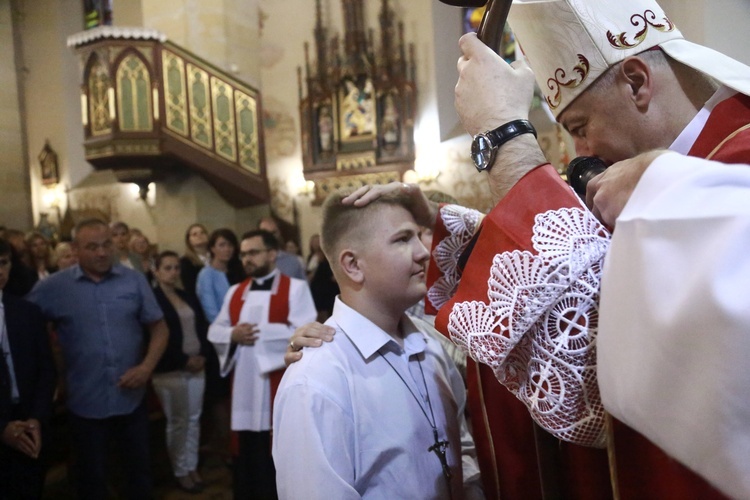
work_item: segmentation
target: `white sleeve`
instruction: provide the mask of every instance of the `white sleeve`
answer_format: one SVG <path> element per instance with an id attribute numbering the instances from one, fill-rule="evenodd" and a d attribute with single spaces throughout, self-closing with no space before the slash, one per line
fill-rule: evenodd
<path id="1" fill-rule="evenodd" d="M 306 280 L 292 280 L 290 291 L 290 311 L 288 319 L 290 324 L 290 338 L 296 328 L 316 320 L 317 316 L 317 310 L 316 310 L 309 286 Z"/>
<path id="2" fill-rule="evenodd" d="M 362 498 L 353 486 L 355 478 L 354 464 L 355 460 L 353 420 L 341 406 L 318 390 L 305 383 L 285 385 L 283 381 L 275 400 L 273 418 L 273 458 L 276 465 L 276 480 L 279 499 L 344 500 Z"/>
<path id="3" fill-rule="evenodd" d="M 236 350 L 231 351 L 231 335 L 233 327 L 229 315 L 229 304 L 236 289 L 239 285 L 234 285 L 229 290 L 225 296 L 222 306 L 216 318 L 209 327 L 208 334 L 208 340 L 213 344 L 219 358 L 219 363 L 221 375 L 225 377 L 233 369 L 236 358 Z"/>
<path id="4" fill-rule="evenodd" d="M 750 345 L 750 167 L 743 165 L 726 165 L 669 153 L 657 158 L 645 173 L 617 222 L 602 280 L 598 358 L 598 380 L 604 406 L 613 415 L 646 436 L 666 452 L 710 481 L 730 497 L 750 498 L 750 372 L 746 368 Z"/>
<path id="5" fill-rule="evenodd" d="M 268 373 L 285 367 L 284 358 L 288 343 L 296 328 L 316 320 L 317 314 L 307 281 L 291 278 L 289 294 L 289 311 L 287 324 L 277 323 L 267 323 L 262 326 L 260 342 L 256 343 L 256 356 L 260 373 Z"/>

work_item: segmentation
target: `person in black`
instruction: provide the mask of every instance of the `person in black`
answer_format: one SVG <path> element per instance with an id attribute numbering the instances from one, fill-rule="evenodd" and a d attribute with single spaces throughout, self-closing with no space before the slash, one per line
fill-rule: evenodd
<path id="1" fill-rule="evenodd" d="M 205 361 L 211 350 L 206 336 L 208 326 L 200 306 L 195 298 L 176 287 L 180 274 L 179 256 L 173 251 L 165 251 L 156 256 L 154 273 L 157 284 L 154 288 L 154 294 L 163 312 L 169 331 L 169 337 L 167 347 L 155 370 L 152 380 L 154 389 L 160 401 L 167 420 L 166 436 L 167 446 L 175 477 L 180 487 L 187 492 L 196 492 L 202 489 L 203 482 L 197 470 L 200 432 L 200 419 L 205 387 Z"/>
<path id="2" fill-rule="evenodd" d="M 45 475 L 44 457 L 49 439 L 49 421 L 52 413 L 56 376 L 56 372 L 46 326 L 41 312 L 36 305 L 4 291 L 11 269 L 11 247 L 7 241 L 0 239 L 0 471 L 0 499 L 41 498 Z"/>
<path id="3" fill-rule="evenodd" d="M 28 261 L 29 257 L 25 239 L 24 233 L 15 229 L 5 229 L 6 240 L 10 247 L 11 268 L 8 280 L 5 286 L 5 291 L 17 297 L 24 297 L 33 287 L 38 280 L 38 275 L 29 265 Z"/>

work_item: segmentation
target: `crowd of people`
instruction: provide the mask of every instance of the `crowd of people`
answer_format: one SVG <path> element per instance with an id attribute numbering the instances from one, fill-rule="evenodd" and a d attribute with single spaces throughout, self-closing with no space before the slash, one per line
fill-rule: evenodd
<path id="1" fill-rule="evenodd" d="M 0 228 L 0 286 L 3 351 L 2 389 L 10 392 L 0 402 L 0 425 L 2 429 L 0 486 L 1 498 L 40 498 L 49 461 L 52 408 L 64 408 L 73 458 L 68 479 L 81 498 L 105 498 L 111 475 L 108 460 L 113 441 L 124 466 L 126 494 L 132 498 L 148 498 L 152 492 L 148 434 L 148 412 L 155 403 L 165 417 L 166 449 L 178 487 L 188 492 L 200 492 L 205 484 L 199 472 L 199 449 L 218 454 L 227 465 L 243 468 L 234 475 L 241 477 L 254 466 L 244 463 L 232 437 L 234 411 L 230 409 L 231 383 L 208 336 L 208 326 L 219 316 L 230 288 L 257 274 L 241 252 L 247 238 L 238 239 L 233 231 L 222 227 L 209 233 L 203 224 L 193 224 L 186 229 L 184 251 L 158 250 L 142 232 L 121 221 L 110 223 L 94 219 L 79 222 L 70 241 L 56 242 L 39 232 Z M 316 309 L 308 285 L 320 275 L 326 257 L 311 254 L 307 267 L 301 256 L 281 251 L 279 224 L 270 217 L 259 220 L 257 233 L 265 238 L 264 248 L 273 248 L 275 258 L 302 279 L 293 278 L 295 287 L 310 296 L 305 315 L 295 325 L 328 317 L 330 310 Z M 323 293 L 339 293 L 329 270 Z M 277 364 L 283 365 L 285 338 L 277 356 Z M 334 298 L 316 295 L 316 303 L 329 304 Z M 264 447 L 270 458 L 270 444 Z"/>

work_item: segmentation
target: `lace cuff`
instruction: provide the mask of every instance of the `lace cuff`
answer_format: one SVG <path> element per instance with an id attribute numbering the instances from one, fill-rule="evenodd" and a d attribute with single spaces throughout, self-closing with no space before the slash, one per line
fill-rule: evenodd
<path id="1" fill-rule="evenodd" d="M 609 234 L 588 210 L 573 207 L 551 210 L 535 216 L 531 241 L 533 251 L 511 250 L 494 255 L 487 282 L 487 302 L 474 300 L 454 303 L 448 319 L 448 330 L 454 342 L 476 360 L 490 366 L 498 379 L 526 405 L 535 421 L 558 438 L 578 444 L 604 447 L 604 414 L 596 379 L 596 334 L 601 266 L 609 244 Z"/>
<path id="2" fill-rule="evenodd" d="M 439 276 L 429 288 L 427 298 L 432 307 L 437 310 L 450 300 L 457 288 L 460 278 L 460 273 L 457 267 L 458 260 L 473 236 L 483 216 L 481 212 L 456 205 L 446 205 L 441 207 L 434 236 L 439 240 L 432 253 L 431 265 L 438 269 Z"/>

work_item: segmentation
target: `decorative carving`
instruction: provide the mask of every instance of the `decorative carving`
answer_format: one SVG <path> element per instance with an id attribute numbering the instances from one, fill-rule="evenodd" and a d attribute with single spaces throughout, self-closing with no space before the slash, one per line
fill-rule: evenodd
<path id="1" fill-rule="evenodd" d="M 189 104 L 191 124 L 191 138 L 197 143 L 209 149 L 213 148 L 213 129 L 211 118 L 209 83 L 209 76 L 207 72 L 192 64 L 187 63 Z"/>
<path id="2" fill-rule="evenodd" d="M 329 39 L 327 27 L 323 27 L 321 1 L 316 0 L 316 22 L 314 30 L 314 64 L 310 63 L 309 44 L 305 44 L 304 78 L 302 68 L 298 68 L 304 173 L 307 178 L 319 179 L 328 175 L 337 176 L 339 171 L 356 169 L 366 171 L 382 170 L 385 163 L 401 174 L 414 166 L 414 121 L 416 102 L 416 88 L 414 82 L 414 49 L 410 45 L 408 60 L 402 23 L 397 22 L 388 0 L 383 0 L 379 16 L 380 32 L 380 46 L 376 48 L 372 29 L 366 34 L 363 0 L 342 0 L 345 31 L 342 44 L 337 35 Z"/>
<path id="3" fill-rule="evenodd" d="M 606 34 L 608 41 L 612 47 L 623 50 L 636 47 L 644 41 L 648 32 L 649 26 L 661 32 L 670 32 L 674 30 L 674 25 L 665 15 L 662 19 L 663 22 L 656 22 L 657 16 L 652 10 L 646 10 L 643 15 L 637 14 L 633 14 L 630 19 L 632 25 L 637 28 L 641 27 L 633 36 L 633 42 L 627 42 L 628 32 L 622 32 L 617 35 L 608 30 Z"/>
<path id="4" fill-rule="evenodd" d="M 163 86 L 165 109 L 165 125 L 171 130 L 183 136 L 187 136 L 188 132 L 187 103 L 185 77 L 185 64 L 183 60 L 170 51 L 164 50 L 162 55 Z"/>
<path id="5" fill-rule="evenodd" d="M 357 170 L 368 169 L 366 168 L 376 166 L 376 160 L 375 151 L 360 154 L 341 156 L 337 157 L 336 168 L 337 171 Z"/>
<path id="6" fill-rule="evenodd" d="M 315 197 L 316 201 L 322 201 L 329 194 L 341 188 L 358 188 L 368 184 L 385 184 L 396 181 L 400 181 L 402 173 L 396 171 L 372 173 L 353 175 L 329 177 L 315 180 Z"/>
<path id="7" fill-rule="evenodd" d="M 86 154 L 87 158 L 92 159 L 112 156 L 120 154 L 125 155 L 152 155 L 160 153 L 160 146 L 158 141 L 149 140 L 123 141 L 111 142 L 101 146 L 86 146 Z"/>
<path id="8" fill-rule="evenodd" d="M 211 94 L 213 110 L 214 138 L 216 146 L 216 153 L 232 162 L 236 161 L 237 155 L 235 137 L 235 119 L 232 109 L 233 99 L 231 86 L 226 82 L 214 76 L 211 76 Z"/>
<path id="9" fill-rule="evenodd" d="M 94 53 L 91 57 L 89 67 L 87 85 L 88 87 L 89 117 L 91 128 L 91 134 L 96 136 L 111 133 L 112 130 L 109 110 L 110 106 L 109 99 L 109 90 L 111 86 L 109 74 L 109 68 L 103 63 L 98 54 Z"/>
<path id="10" fill-rule="evenodd" d="M 259 137 L 257 127 L 258 120 L 256 103 L 255 99 L 239 90 L 235 90 L 235 108 L 237 120 L 237 132 L 238 138 L 239 160 L 240 165 L 255 174 L 260 174 L 259 151 Z"/>
<path id="11" fill-rule="evenodd" d="M 552 96 L 547 96 L 546 99 L 551 109 L 555 109 L 560 105 L 561 99 L 561 87 L 570 88 L 576 88 L 584 82 L 588 75 L 590 67 L 588 59 L 582 54 L 577 54 L 579 63 L 573 67 L 572 72 L 578 75 L 568 79 L 566 71 L 562 68 L 556 68 L 554 76 L 548 79 L 547 85 L 550 90 L 556 93 Z"/>

